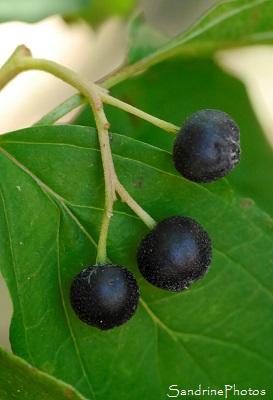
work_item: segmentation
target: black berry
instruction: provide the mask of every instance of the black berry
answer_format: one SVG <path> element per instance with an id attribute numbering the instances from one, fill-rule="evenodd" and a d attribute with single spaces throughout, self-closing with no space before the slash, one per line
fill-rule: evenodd
<path id="1" fill-rule="evenodd" d="M 239 129 L 237 125 L 230 116 L 221 111 L 215 110 L 201 110 L 189 117 L 185 122 L 178 133 L 174 143 L 173 152 L 173 158 L 175 167 L 182 176 L 192 181 L 203 183 L 208 183 L 216 180 L 228 174 L 236 165 L 240 160 L 240 138 Z"/>
<path id="2" fill-rule="evenodd" d="M 206 273 L 210 265 L 212 254 L 212 249 L 210 237 L 198 222 L 188 217 L 180 216 L 173 216 L 162 221 L 144 237 L 138 249 L 137 260 L 140 271 L 144 278 L 153 285 L 166 290 L 177 292 L 188 288 L 191 283 L 202 278 Z"/>
<path id="3" fill-rule="evenodd" d="M 87 324 L 98 328 L 102 330 L 108 330 L 121 325 L 128 321 L 133 315 L 137 308 L 139 300 L 139 289 L 135 278 L 131 272 L 126 268 L 113 264 L 109 264 L 104 266 L 90 266 L 79 273 L 74 279 L 71 286 L 70 297 L 72 308 L 81 321 Z"/>

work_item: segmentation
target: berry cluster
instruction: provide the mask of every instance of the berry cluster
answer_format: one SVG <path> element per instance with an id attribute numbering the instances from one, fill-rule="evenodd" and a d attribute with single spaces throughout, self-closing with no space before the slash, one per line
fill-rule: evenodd
<path id="1" fill-rule="evenodd" d="M 191 218 L 183 216 L 172 216 L 158 223 L 142 240 L 138 249 L 137 262 L 141 274 L 149 283 L 161 289 L 178 292 L 188 288 L 194 282 L 205 276 L 211 262 L 212 248 L 210 237 L 200 224 Z M 189 180 L 202 183 L 208 183 L 216 180 L 228 174 L 240 160 L 240 139 L 238 126 L 226 113 L 216 110 L 201 110 L 188 118 L 179 131 L 175 140 L 173 150 L 173 157 L 174 165 L 180 174 Z M 85 323 L 103 330 L 108 330 L 125 323 L 131 318 L 137 309 L 139 298 L 139 289 L 136 279 L 128 269 L 114 264 L 108 264 L 101 266 L 94 265 L 83 270 L 74 278 L 71 288 L 70 296 L 72 308 L 79 318 Z"/>

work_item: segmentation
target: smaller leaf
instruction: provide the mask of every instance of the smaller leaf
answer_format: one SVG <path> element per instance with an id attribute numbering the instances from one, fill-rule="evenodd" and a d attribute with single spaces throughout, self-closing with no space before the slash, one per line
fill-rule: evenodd
<path id="1" fill-rule="evenodd" d="M 89 7 L 80 16 L 86 20 L 94 26 L 96 26 L 108 18 L 115 16 L 125 17 L 129 15 L 137 2 L 137 0 L 114 0 L 116 1 L 108 0 L 104 0 L 103 2 L 99 0 L 93 0 Z"/>
<path id="2" fill-rule="evenodd" d="M 176 55 L 179 55 L 186 58 L 211 58 L 215 52 L 224 49 L 256 44 L 271 44 L 273 39 L 273 25 L 272 21 L 273 3 L 271 0 L 225 0 L 218 3 L 207 12 L 194 24 L 188 29 L 166 43 L 152 46 L 148 52 L 148 45 L 143 58 L 139 61 L 139 57 L 135 57 L 134 61 L 138 60 L 139 63 L 138 70 L 145 69 L 160 62 Z M 132 43 L 133 49 L 129 51 L 129 55 L 135 51 Z M 149 34 L 145 40 L 149 42 Z M 132 61 L 129 56 L 129 65 Z"/>
<path id="3" fill-rule="evenodd" d="M 92 0 L 46 0 L 48 1 L 40 0 L 1 0 L 0 5 L 0 22 L 13 21 L 13 20 L 29 22 L 30 23 L 36 22 L 49 16 L 55 14 L 60 14 L 63 16 L 68 16 L 72 14 L 77 13 L 88 7 Z"/>
<path id="4" fill-rule="evenodd" d="M 131 24 L 129 28 L 129 39 L 131 43 L 128 54 L 128 63 L 131 64 L 138 61 L 157 50 L 161 46 L 166 43 L 169 39 L 166 35 L 159 31 L 153 28 L 146 23 L 144 16 L 140 14 L 132 20 Z"/>
<path id="5" fill-rule="evenodd" d="M 9 353 L 0 347 L 0 362 L 1 366 L 0 371 L 0 400 L 8 400 L 15 398 L 18 400 L 68 400 L 88 400 L 81 395 L 71 386 L 38 370 L 20 358 Z"/>

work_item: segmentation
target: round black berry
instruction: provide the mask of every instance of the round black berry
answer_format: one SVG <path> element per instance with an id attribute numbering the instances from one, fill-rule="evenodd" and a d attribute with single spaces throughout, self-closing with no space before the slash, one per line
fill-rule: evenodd
<path id="1" fill-rule="evenodd" d="M 188 217 L 180 216 L 173 216 L 162 221 L 143 238 L 138 250 L 137 259 L 140 272 L 147 281 L 153 285 L 166 290 L 177 292 L 188 288 L 191 283 L 202 278 L 206 273 L 210 265 L 212 254 L 212 249 L 210 237 L 198 222 Z"/>
<path id="2" fill-rule="evenodd" d="M 199 111 L 187 118 L 185 122 L 178 133 L 173 145 L 173 156 L 174 166 L 182 176 L 189 180 L 201 183 L 208 183 L 216 180 L 228 174 L 236 165 L 240 160 L 240 135 L 238 126 L 229 115 L 221 111 L 208 109 Z"/>
<path id="3" fill-rule="evenodd" d="M 118 265 L 109 264 L 104 266 L 90 266 L 79 273 L 74 279 L 71 286 L 70 297 L 72 308 L 81 321 L 87 324 L 103 330 L 108 330 L 121 325 L 128 321 L 133 315 L 137 308 L 139 300 L 139 290 L 137 282 L 134 276 L 128 269 Z"/>

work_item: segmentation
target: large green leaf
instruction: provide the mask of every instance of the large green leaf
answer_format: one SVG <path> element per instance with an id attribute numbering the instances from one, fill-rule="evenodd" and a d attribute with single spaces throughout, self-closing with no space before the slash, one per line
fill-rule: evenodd
<path id="1" fill-rule="evenodd" d="M 49 16 L 55 14 L 60 14 L 64 16 L 68 16 L 81 10 L 86 8 L 92 0 L 57 0 L 59 1 L 51 0 L 1 0 L 0 5 L 0 22 L 11 21 L 16 20 L 30 22 L 36 22 Z"/>
<path id="2" fill-rule="evenodd" d="M 10 354 L 1 348 L 0 349 L 0 361 L 1 365 L 0 372 L 0 396 L 1 400 L 10 400 L 15 397 L 18 400 L 81 400 L 88 400 L 83 397 L 72 387 L 38 370 L 18 357 Z"/>
<path id="3" fill-rule="evenodd" d="M 238 47 L 246 45 L 272 43 L 273 41 L 273 4 L 272 0 L 225 0 L 218 3 L 201 17 L 198 21 L 187 30 L 165 44 L 161 46 L 160 41 L 158 46 L 150 46 L 143 42 L 141 48 L 141 56 L 142 58 L 138 57 L 139 49 L 139 36 L 144 31 L 148 29 L 145 24 L 133 22 L 133 26 L 130 31 L 131 44 L 127 63 L 131 64 L 138 60 L 141 67 L 146 68 L 168 58 L 178 54 L 188 58 L 194 58 L 210 57 L 218 50 L 233 47 Z M 149 44 L 149 36 L 146 43 Z"/>
<path id="4" fill-rule="evenodd" d="M 237 388 L 263 389 L 272 396 L 273 355 L 272 328 L 273 297 L 271 284 L 273 276 L 273 221 L 250 201 L 239 198 L 232 191 L 225 179 L 209 185 L 200 185 L 186 181 L 175 172 L 170 153 L 121 135 L 113 135 L 111 143 L 116 169 L 121 181 L 138 202 L 157 220 L 177 214 L 190 216 L 198 220 L 211 235 L 213 243 L 213 262 L 208 275 L 185 292 L 172 294 L 153 287 L 141 278 L 136 266 L 135 255 L 139 241 L 148 228 L 121 202 L 116 203 L 114 215 L 111 221 L 108 244 L 108 254 L 111 260 L 130 268 L 139 281 L 142 299 L 136 315 L 125 325 L 112 331 L 102 332 L 81 323 L 72 312 L 69 300 L 69 287 L 74 276 L 83 268 L 95 262 L 96 246 L 102 214 L 103 192 L 101 164 L 96 133 L 92 128 L 73 126 L 45 126 L 9 133 L 0 138 L 0 177 L 1 199 L 0 217 L 1 251 L 1 268 L 13 300 L 14 312 L 11 328 L 11 338 L 13 350 L 37 368 L 71 384 L 87 397 L 93 399 L 165 399 L 170 384 L 177 384 L 189 389 L 202 385 L 221 389 L 226 384 L 236 384 Z"/>

